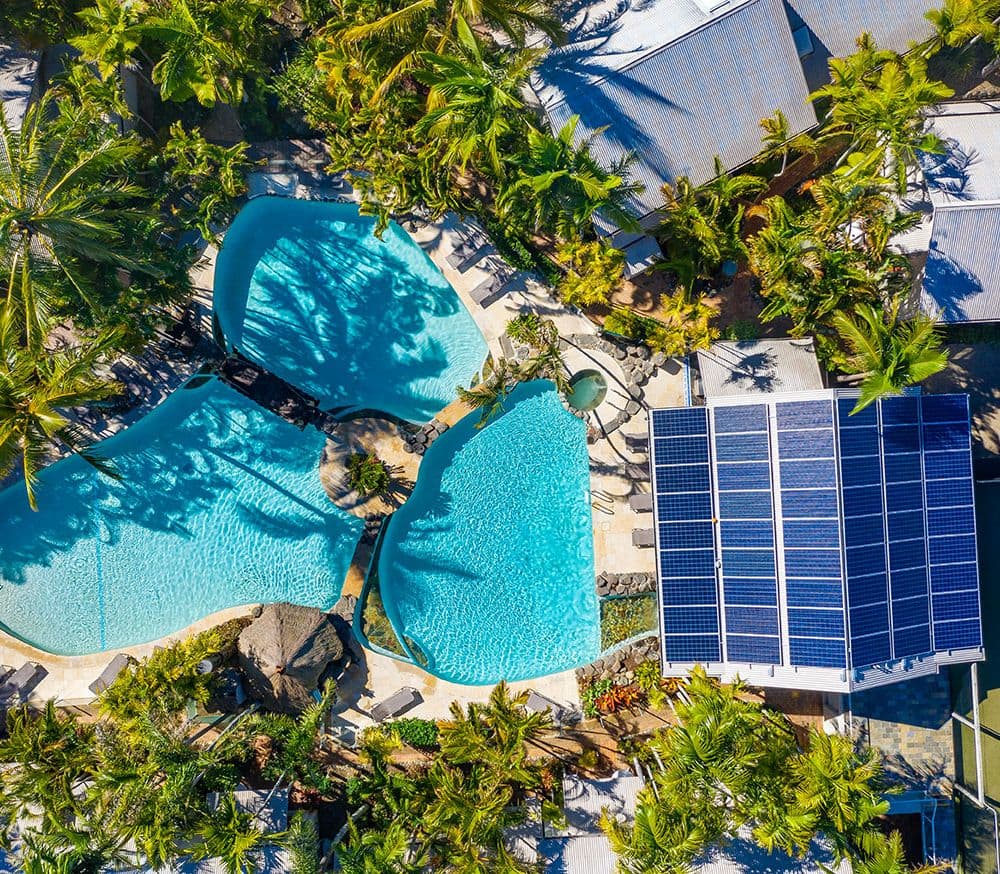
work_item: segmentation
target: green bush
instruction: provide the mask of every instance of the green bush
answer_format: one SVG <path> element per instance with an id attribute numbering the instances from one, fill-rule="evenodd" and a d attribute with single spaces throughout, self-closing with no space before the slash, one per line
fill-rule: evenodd
<path id="1" fill-rule="evenodd" d="M 645 593 L 640 595 L 608 599 L 601 602 L 601 636 L 602 650 L 608 649 L 628 639 L 644 632 L 655 631 L 657 627 L 656 602 L 654 593 Z"/>
<path id="2" fill-rule="evenodd" d="M 653 709 L 659 709 L 667 703 L 667 694 L 663 687 L 663 680 L 659 662 L 655 660 L 650 660 L 641 663 L 635 667 L 635 682 L 646 696 L 649 707 Z"/>
<path id="3" fill-rule="evenodd" d="M 391 480 L 389 472 L 384 462 L 373 453 L 358 453 L 350 456 L 347 463 L 347 468 L 350 486 L 363 497 L 379 495 L 384 495 L 388 492 Z"/>
<path id="4" fill-rule="evenodd" d="M 641 342 L 645 341 L 650 334 L 659 326 L 655 320 L 643 316 L 626 307 L 617 307 L 605 318 L 603 329 L 607 332 Z"/>
<path id="5" fill-rule="evenodd" d="M 565 243 L 557 251 L 557 261 L 566 268 L 566 273 L 557 284 L 556 289 L 564 304 L 583 307 L 608 304 L 611 295 L 622 280 L 625 258 L 624 254 L 602 241 Z"/>
<path id="6" fill-rule="evenodd" d="M 735 341 L 749 341 L 758 339 L 760 335 L 760 326 L 755 322 L 751 320 L 737 320 L 722 330 L 722 335 L 726 340 Z"/>
<path id="7" fill-rule="evenodd" d="M 314 820 L 299 811 L 292 816 L 289 827 L 284 839 L 284 843 L 291 856 L 291 868 L 292 874 L 320 874 L 320 848 L 318 832 Z"/>
<path id="8" fill-rule="evenodd" d="M 581 691 L 581 703 L 584 714 L 589 718 L 594 718 L 598 716 L 599 711 L 595 702 L 612 689 L 613 684 L 610 679 L 601 679 L 591 683 Z"/>
<path id="9" fill-rule="evenodd" d="M 434 721 L 417 718 L 405 718 L 394 721 L 390 726 L 402 742 L 419 749 L 435 749 L 438 745 L 438 725 Z"/>

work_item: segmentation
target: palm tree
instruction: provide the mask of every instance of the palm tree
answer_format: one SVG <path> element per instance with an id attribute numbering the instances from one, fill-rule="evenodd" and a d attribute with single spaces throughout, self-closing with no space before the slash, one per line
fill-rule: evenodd
<path id="1" fill-rule="evenodd" d="M 67 350 L 38 354 L 25 350 L 15 350 L 9 353 L 6 361 L 0 361 L 0 474 L 6 475 L 19 463 L 29 504 L 33 510 L 37 510 L 36 487 L 38 474 L 48 452 L 55 448 L 68 448 L 104 474 L 116 478 L 114 467 L 87 447 L 85 434 L 66 414 L 66 410 L 109 397 L 115 390 L 114 386 L 93 374 L 104 350 L 98 346 L 85 351 Z"/>
<path id="2" fill-rule="evenodd" d="M 856 305 L 853 316 L 838 311 L 833 317 L 833 324 L 852 353 L 849 365 L 862 376 L 861 394 L 853 412 L 861 410 L 880 397 L 899 393 L 903 388 L 920 382 L 946 367 L 948 356 L 942 348 L 935 321 L 919 313 L 908 320 L 900 319 L 900 298 L 881 308 L 866 304 Z"/>
<path id="3" fill-rule="evenodd" d="M 259 853 L 263 846 L 282 837 L 278 834 L 265 834 L 255 823 L 253 814 L 240 810 L 232 793 L 222 793 L 217 809 L 205 817 L 196 831 L 201 840 L 193 846 L 194 859 L 217 858 L 221 860 L 229 874 L 252 874 L 259 869 L 260 858 Z"/>
<path id="4" fill-rule="evenodd" d="M 501 190 L 496 203 L 498 212 L 507 220 L 534 231 L 552 231 L 565 240 L 578 239 L 589 227 L 594 214 L 598 212 L 623 229 L 637 228 L 636 219 L 626 210 L 629 197 L 643 189 L 640 184 L 626 181 L 632 156 L 626 156 L 609 169 L 604 169 L 591 152 L 592 138 L 601 132 L 597 131 L 577 147 L 574 142 L 579 116 L 573 115 L 555 136 L 532 128 L 528 132 L 526 153 L 512 160 L 517 173 L 515 181 Z"/>
<path id="5" fill-rule="evenodd" d="M 220 101 L 236 106 L 243 98 L 243 76 L 253 71 L 256 61 L 245 45 L 253 39 L 257 17 L 266 8 L 256 0 L 222 0 L 206 3 L 195 0 L 172 0 L 166 14 L 153 16 L 141 24 L 141 33 L 163 46 L 163 53 L 153 68 L 152 80 L 160 86 L 161 96 L 166 100 L 181 101 L 194 98 L 201 104 L 209 107 Z"/>
<path id="6" fill-rule="evenodd" d="M 138 140 L 102 130 L 100 121 L 85 113 L 64 113 L 54 122 L 55 98 L 50 91 L 29 109 L 18 132 L 0 116 L 0 265 L 3 271 L 3 308 L 0 312 L 0 348 L 21 342 L 33 352 L 40 352 L 53 316 L 64 300 L 73 299 L 76 307 L 100 314 L 106 307 L 107 290 L 100 288 L 91 265 L 104 264 L 137 271 L 144 267 L 122 250 L 122 225 L 142 222 L 149 213 L 128 207 L 143 195 L 141 189 L 130 181 L 130 166 L 142 152 Z"/>
<path id="7" fill-rule="evenodd" d="M 432 135 L 446 142 L 445 158 L 464 172 L 471 158 L 483 155 L 497 176 L 503 173 L 500 144 L 516 129 L 523 105 L 521 94 L 529 73 L 540 56 L 538 51 L 526 50 L 499 54 L 495 59 L 484 55 L 482 46 L 463 19 L 457 25 L 457 54 L 422 53 L 420 58 L 424 66 L 413 74 L 416 80 L 429 87 L 426 113 L 414 129 L 420 135 Z"/>
<path id="8" fill-rule="evenodd" d="M 394 820 L 383 830 L 367 829 L 362 833 L 352 819 L 348 824 L 348 840 L 338 847 L 338 860 L 343 874 L 417 874 L 425 869 L 414 856 L 412 849 L 412 833 L 402 820 Z"/>
<path id="9" fill-rule="evenodd" d="M 992 40 L 998 31 L 994 19 L 1000 10 L 1000 5 L 993 0 L 944 0 L 942 7 L 928 10 L 924 17 L 934 25 L 934 34 L 925 47 L 924 54 L 927 58 L 945 46 L 955 47 L 979 38 Z"/>
<path id="10" fill-rule="evenodd" d="M 481 415 L 476 427 L 483 428 L 490 419 L 502 412 L 506 398 L 516 380 L 516 375 L 510 363 L 505 358 L 496 361 L 488 357 L 480 373 L 475 375 L 469 387 L 456 386 L 457 397 L 474 409 L 480 410 Z"/>
<path id="11" fill-rule="evenodd" d="M 818 145 L 814 138 L 805 133 L 793 134 L 789 127 L 788 120 L 782 110 L 778 109 L 773 116 L 767 117 L 760 120 L 760 125 L 764 132 L 762 141 L 766 147 L 765 156 L 769 158 L 781 156 L 781 165 L 774 177 L 782 176 L 786 170 L 789 154 L 794 151 L 816 155 Z"/>
<path id="12" fill-rule="evenodd" d="M 607 816 L 602 817 L 601 824 L 618 859 L 618 871 L 622 874 L 677 874 L 696 859 L 709 843 L 702 819 L 660 803 L 650 786 L 640 791 L 637 801 L 634 824 L 627 825 Z"/>
<path id="13" fill-rule="evenodd" d="M 124 3 L 119 0 L 95 0 L 95 5 L 76 13 L 84 25 L 84 32 L 70 40 L 71 44 L 80 51 L 84 59 L 95 64 L 104 79 L 119 76 L 121 67 L 130 65 L 134 54 L 140 48 L 143 32 L 138 20 L 138 11 L 135 4 Z"/>

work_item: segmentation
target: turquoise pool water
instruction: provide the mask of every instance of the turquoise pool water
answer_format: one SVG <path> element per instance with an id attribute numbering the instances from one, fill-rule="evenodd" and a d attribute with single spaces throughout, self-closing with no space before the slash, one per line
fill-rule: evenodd
<path id="1" fill-rule="evenodd" d="M 254 200 L 241 210 L 227 233 L 216 265 L 214 304 L 224 335 L 239 351 L 320 400 L 322 408 L 345 405 L 382 410 L 416 422 L 425 422 L 454 398 L 456 385 L 467 385 L 484 360 L 488 348 L 476 325 L 446 280 L 420 248 L 394 223 L 380 241 L 372 235 L 373 219 L 360 216 L 355 205 L 267 197 Z"/>
<path id="2" fill-rule="evenodd" d="M 599 617 L 594 582 L 592 523 L 589 496 L 589 464 L 583 423 L 563 409 L 551 382 L 537 381 L 519 386 L 511 395 L 504 413 L 481 430 L 474 428 L 478 413 L 467 417 L 438 439 L 424 457 L 414 495 L 392 517 L 377 565 L 383 601 L 397 631 L 413 640 L 428 658 L 430 671 L 450 681 L 479 684 L 531 678 L 575 667 L 594 659 L 599 653 Z"/>
<path id="3" fill-rule="evenodd" d="M 283 601 L 326 607 L 336 600 L 362 526 L 360 520 L 337 509 L 326 497 L 316 469 L 324 438 L 312 428 L 302 432 L 213 379 L 198 388 L 180 388 L 157 408 L 122 433 L 100 443 L 101 452 L 113 458 L 124 479 L 119 483 L 105 478 L 75 457 L 58 462 L 41 473 L 39 513 L 29 511 L 20 483 L 0 492 L 0 621 L 8 631 L 34 645 L 57 654 L 82 654 L 157 639 L 219 609 L 254 602 Z"/>

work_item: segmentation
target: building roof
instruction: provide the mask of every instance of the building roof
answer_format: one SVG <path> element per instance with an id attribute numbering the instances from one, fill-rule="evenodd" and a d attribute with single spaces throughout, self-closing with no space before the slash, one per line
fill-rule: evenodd
<path id="1" fill-rule="evenodd" d="M 700 350 L 697 354 L 703 395 L 710 397 L 811 390 L 820 390 L 824 388 L 812 338 L 800 339 L 769 339 L 757 341 L 728 341 L 716 342 L 707 350 Z"/>
<path id="2" fill-rule="evenodd" d="M 886 397 L 852 416 L 857 391 L 829 391 L 708 399 L 708 406 L 653 410 L 651 424 L 663 665 L 666 674 L 685 674 L 696 662 L 727 679 L 738 675 L 756 685 L 847 692 L 934 672 L 943 664 L 981 660 L 982 651 L 968 397 L 964 394 Z"/>
<path id="3" fill-rule="evenodd" d="M 925 11 L 940 6 L 939 0 L 882 0 L 877 5 L 868 0 L 786 0 L 789 20 L 793 32 L 804 24 L 808 28 L 813 51 L 801 59 L 811 89 L 817 88 L 828 80 L 828 62 L 831 57 L 841 57 L 851 54 L 855 49 L 857 37 L 864 32 L 870 32 L 880 46 L 897 51 L 906 50 L 911 42 L 919 42 L 931 36 L 932 26 L 924 17 Z"/>
<path id="4" fill-rule="evenodd" d="M 943 154 L 925 154 L 921 156 L 923 176 L 933 213 L 920 227 L 929 226 L 928 255 L 922 282 L 921 305 L 924 310 L 948 323 L 1000 320 L 1000 267 L 997 263 L 996 253 L 1000 238 L 1000 103 L 993 101 L 955 101 L 942 104 L 929 119 L 929 127 L 945 142 L 946 150 Z M 904 249 L 913 247 L 902 240 L 897 242 Z"/>
<path id="5" fill-rule="evenodd" d="M 633 197 L 629 208 L 641 218 L 662 206 L 661 185 L 685 175 L 696 185 L 715 177 L 713 156 L 717 153 L 728 170 L 752 160 L 761 151 L 760 119 L 782 108 L 795 132 L 814 126 L 816 119 L 781 0 L 731 0 L 712 10 L 692 0 L 606 0 L 605 4 L 582 13 L 570 24 L 568 45 L 553 50 L 542 60 L 533 84 L 553 128 L 558 130 L 574 115 L 578 115 L 577 141 L 593 136 L 593 154 L 607 166 L 633 152 L 632 176 L 647 188 Z"/>
<path id="6" fill-rule="evenodd" d="M 19 128 L 34 92 L 40 60 L 39 54 L 7 45 L 0 44 L 0 96 L 8 123 L 14 127 Z"/>

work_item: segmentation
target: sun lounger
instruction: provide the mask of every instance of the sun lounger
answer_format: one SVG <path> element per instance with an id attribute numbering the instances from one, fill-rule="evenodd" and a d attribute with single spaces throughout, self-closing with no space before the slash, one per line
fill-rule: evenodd
<path id="1" fill-rule="evenodd" d="M 640 548 L 655 547 L 655 534 L 653 529 L 633 529 L 632 536 L 632 540 L 633 546 Z"/>
<path id="2" fill-rule="evenodd" d="M 294 196 L 298 183 L 298 173 L 274 173 L 256 172 L 248 175 L 247 181 L 248 185 L 248 199 L 267 195 Z"/>
<path id="3" fill-rule="evenodd" d="M 29 661 L 24 664 L 7 679 L 0 688 L 0 703 L 7 705 L 24 703 L 32 691 L 48 673 L 41 665 Z"/>
<path id="4" fill-rule="evenodd" d="M 111 660 L 97 679 L 88 687 L 90 691 L 97 695 L 105 691 L 121 673 L 127 667 L 133 662 L 133 659 L 125 653 L 119 653 Z"/>
<path id="5" fill-rule="evenodd" d="M 474 228 L 460 240 L 453 250 L 446 258 L 447 264 L 463 272 L 486 255 L 491 247 L 490 242 L 484 233 Z"/>
<path id="6" fill-rule="evenodd" d="M 418 691 L 411 687 L 403 687 L 384 701 L 374 706 L 370 712 L 370 716 L 376 723 L 380 723 L 390 718 L 398 716 L 418 705 L 424 700 Z"/>
<path id="7" fill-rule="evenodd" d="M 503 268 L 492 274 L 471 290 L 470 295 L 474 301 L 485 308 L 500 298 L 516 278 L 517 272 L 510 268 Z"/>
<path id="8" fill-rule="evenodd" d="M 652 495 L 647 493 L 637 493 L 629 496 L 628 502 L 631 509 L 635 512 L 652 512 L 653 506 Z"/>
<path id="9" fill-rule="evenodd" d="M 563 707 L 551 699 L 531 689 L 525 704 L 526 709 L 540 713 L 544 713 L 548 712 L 552 719 L 556 724 L 560 723 L 563 712 Z"/>

